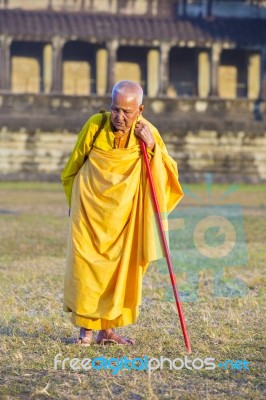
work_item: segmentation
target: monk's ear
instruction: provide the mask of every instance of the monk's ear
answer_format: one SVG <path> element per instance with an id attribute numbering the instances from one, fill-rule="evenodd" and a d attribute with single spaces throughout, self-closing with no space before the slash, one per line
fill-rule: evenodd
<path id="1" fill-rule="evenodd" d="M 139 108 L 139 115 L 141 115 L 144 109 L 144 105 L 142 104 Z"/>

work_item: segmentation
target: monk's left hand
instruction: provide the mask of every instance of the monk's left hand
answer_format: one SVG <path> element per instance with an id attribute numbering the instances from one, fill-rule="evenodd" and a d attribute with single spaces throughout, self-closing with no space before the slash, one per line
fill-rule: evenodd
<path id="1" fill-rule="evenodd" d="M 136 123 L 135 130 L 135 134 L 146 143 L 146 145 L 149 149 L 153 150 L 153 149 L 155 145 L 155 140 L 149 128 L 146 124 L 141 121 L 139 121 Z"/>

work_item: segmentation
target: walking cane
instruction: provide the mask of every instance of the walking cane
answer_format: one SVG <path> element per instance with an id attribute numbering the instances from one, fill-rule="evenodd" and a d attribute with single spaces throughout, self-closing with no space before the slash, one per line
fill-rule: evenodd
<path id="1" fill-rule="evenodd" d="M 148 177 L 150 184 L 152 197 L 155 211 L 163 244 L 164 249 L 171 281 L 175 299 L 181 325 L 185 344 L 190 355 L 192 352 L 190 343 L 186 327 L 185 320 L 180 299 L 179 294 L 177 289 L 177 285 L 174 273 L 168 245 L 167 242 L 160 211 L 155 188 L 151 171 L 146 149 L 146 146 L 144 141 L 140 139 L 141 148 L 143 154 L 147 172 Z"/>

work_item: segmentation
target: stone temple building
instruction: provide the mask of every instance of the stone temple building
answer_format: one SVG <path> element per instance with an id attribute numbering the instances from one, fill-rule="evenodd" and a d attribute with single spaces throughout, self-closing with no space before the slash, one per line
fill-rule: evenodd
<path id="1" fill-rule="evenodd" d="M 159 128 L 167 143 L 169 150 L 179 163 L 179 168 L 186 180 L 197 180 L 202 178 L 206 172 L 213 172 L 219 180 L 240 180 L 258 182 L 266 180 L 266 101 L 266 1 L 252 0 L 36 0 L 0 0 L 0 176 L 5 179 L 22 177 L 27 179 L 33 176 L 57 177 L 75 140 L 76 134 L 89 116 L 102 108 L 108 109 L 110 101 L 110 92 L 114 83 L 122 79 L 130 79 L 140 82 L 144 89 L 146 116 Z M 12 162 L 14 151 L 17 156 L 16 163 Z"/>

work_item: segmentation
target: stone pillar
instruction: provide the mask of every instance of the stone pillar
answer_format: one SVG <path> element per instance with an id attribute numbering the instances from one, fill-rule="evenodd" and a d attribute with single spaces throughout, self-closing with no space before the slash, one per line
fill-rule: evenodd
<path id="1" fill-rule="evenodd" d="M 156 49 L 152 49 L 148 51 L 147 60 L 147 95 L 150 97 L 154 97 L 158 94 L 159 88 L 159 74 L 160 58 L 160 54 L 158 50 Z"/>
<path id="2" fill-rule="evenodd" d="M 199 97 L 204 98 L 208 97 L 208 96 L 210 92 L 210 60 L 207 52 L 205 51 L 200 51 L 198 55 L 198 93 Z"/>
<path id="3" fill-rule="evenodd" d="M 159 87 L 159 94 L 162 95 L 166 95 L 169 84 L 169 54 L 171 47 L 169 43 L 167 42 L 162 42 L 160 45 L 160 71 L 159 76 L 160 80 Z"/>
<path id="4" fill-rule="evenodd" d="M 113 13 L 117 13 L 118 11 L 118 7 L 117 0 L 111 0 L 110 8 L 110 12 Z"/>
<path id="5" fill-rule="evenodd" d="M 147 10 L 146 15 L 151 16 L 152 16 L 152 8 L 153 0 L 147 0 Z"/>
<path id="6" fill-rule="evenodd" d="M 107 90 L 108 67 L 108 53 L 106 49 L 98 49 L 96 53 L 96 93 L 99 95 L 105 95 Z"/>
<path id="7" fill-rule="evenodd" d="M 158 0 L 153 0 L 152 3 L 152 15 L 154 16 L 158 16 L 160 8 L 159 9 L 159 4 Z"/>
<path id="8" fill-rule="evenodd" d="M 265 100 L 266 100 L 266 47 L 263 47 L 261 51 L 261 55 L 260 72 L 260 96 L 259 94 L 260 99 Z"/>
<path id="9" fill-rule="evenodd" d="M 0 39 L 0 90 L 10 91 L 11 89 L 11 78 L 10 80 L 11 72 L 11 48 L 12 38 L 7 36 L 1 36 Z"/>
<path id="10" fill-rule="evenodd" d="M 52 84 L 52 77 L 53 75 L 52 66 L 53 52 L 52 45 L 50 44 L 46 44 L 43 49 L 43 92 L 45 93 L 49 93 L 51 92 Z"/>
<path id="11" fill-rule="evenodd" d="M 219 71 L 220 59 L 222 48 L 220 44 L 219 43 L 215 43 L 212 47 L 211 56 L 211 82 L 210 95 L 213 96 L 218 96 L 218 77 Z"/>
<path id="12" fill-rule="evenodd" d="M 261 59 L 259 54 L 257 53 L 258 54 L 252 53 L 254 54 L 248 54 L 247 61 L 247 97 L 250 99 L 256 99 L 259 97 L 260 89 L 260 71 L 261 67 L 260 65 Z"/>
<path id="13" fill-rule="evenodd" d="M 65 41 L 64 39 L 58 36 L 57 36 L 53 38 L 52 43 L 53 54 L 52 59 L 52 86 L 51 91 L 54 92 L 62 92 L 63 75 L 62 60 L 62 52 Z"/>
<path id="14" fill-rule="evenodd" d="M 108 65 L 107 84 L 107 92 L 110 94 L 115 83 L 115 69 L 117 58 L 117 51 L 119 44 L 118 40 L 112 40 L 108 42 L 107 41 L 106 45 L 108 53 Z"/>

